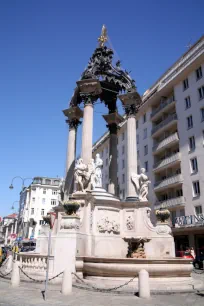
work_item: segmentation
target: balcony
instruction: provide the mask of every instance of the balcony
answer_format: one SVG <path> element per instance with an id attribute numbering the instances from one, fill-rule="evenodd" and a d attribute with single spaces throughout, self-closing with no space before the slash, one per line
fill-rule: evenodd
<path id="1" fill-rule="evenodd" d="M 177 153 L 172 155 L 158 162 L 153 165 L 153 171 L 156 172 L 160 171 L 162 168 L 162 170 L 169 167 L 171 165 L 181 161 L 181 156 L 180 152 Z"/>
<path id="2" fill-rule="evenodd" d="M 154 127 L 152 129 L 152 133 L 151 131 L 152 136 L 156 136 L 161 132 L 162 132 L 166 129 L 170 127 L 172 125 L 176 123 L 177 123 L 177 114 L 173 114 L 171 115 L 170 115 L 164 120 Z"/>
<path id="3" fill-rule="evenodd" d="M 183 182 L 183 178 L 181 174 L 177 174 L 179 175 L 175 175 L 167 178 L 161 181 L 156 182 L 154 185 L 154 191 L 158 191 L 171 187 L 175 186 L 182 183 Z"/>
<path id="4" fill-rule="evenodd" d="M 159 201 L 155 203 L 155 209 L 165 208 L 178 207 L 176 206 L 183 207 L 185 204 L 185 200 L 183 196 L 179 197 L 178 197 L 166 200 L 167 201 Z"/>
<path id="5" fill-rule="evenodd" d="M 177 132 L 173 134 L 164 139 L 158 143 L 152 148 L 153 154 L 161 152 L 162 150 L 167 148 L 171 146 L 171 145 L 179 142 L 179 138 Z"/>
<path id="6" fill-rule="evenodd" d="M 155 109 L 152 111 L 151 118 L 153 120 L 157 119 L 159 116 L 161 111 L 168 111 L 174 104 L 175 106 L 175 101 L 174 96 L 171 96 L 171 97 L 167 99 L 163 102 Z"/>

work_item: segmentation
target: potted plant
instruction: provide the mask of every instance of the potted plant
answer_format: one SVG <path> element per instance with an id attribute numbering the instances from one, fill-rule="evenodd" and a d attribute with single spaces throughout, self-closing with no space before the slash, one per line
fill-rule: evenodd
<path id="1" fill-rule="evenodd" d="M 156 213 L 157 220 L 162 223 L 164 223 L 169 219 L 170 215 L 170 211 L 167 209 L 163 209 L 165 210 L 159 209 L 161 210 L 156 210 L 155 215 Z"/>
<path id="2" fill-rule="evenodd" d="M 64 209 L 67 215 L 72 216 L 76 216 L 76 213 L 80 206 L 80 203 L 78 201 L 74 200 L 68 200 L 63 202 Z"/>

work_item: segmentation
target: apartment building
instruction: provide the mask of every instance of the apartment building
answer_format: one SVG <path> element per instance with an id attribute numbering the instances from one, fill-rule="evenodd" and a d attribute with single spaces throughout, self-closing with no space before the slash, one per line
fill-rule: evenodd
<path id="1" fill-rule="evenodd" d="M 18 237 L 25 238 L 31 238 L 36 239 L 40 233 L 42 224 L 44 223 L 43 216 L 46 216 L 49 211 L 54 207 L 59 205 L 59 196 L 61 179 L 59 178 L 39 177 L 35 177 L 31 185 L 23 189 L 20 195 L 19 211 L 19 215 L 18 224 L 19 222 L 18 231 Z"/>
<path id="2" fill-rule="evenodd" d="M 139 174 L 141 167 L 144 167 L 151 181 L 149 199 L 155 209 L 166 208 L 170 209 L 174 236 L 177 251 L 189 246 L 193 246 L 197 250 L 204 245 L 204 124 L 204 36 L 203 36 L 164 73 L 157 82 L 142 95 L 142 105 L 136 117 L 137 150 L 138 168 L 137 170 Z M 127 139 L 125 118 L 118 132 L 118 195 L 121 199 L 125 199 L 126 195 L 126 151 Z M 108 182 L 109 144 L 108 131 L 93 145 L 93 155 L 99 152 L 104 162 L 103 175 L 103 187 L 107 189 Z"/>

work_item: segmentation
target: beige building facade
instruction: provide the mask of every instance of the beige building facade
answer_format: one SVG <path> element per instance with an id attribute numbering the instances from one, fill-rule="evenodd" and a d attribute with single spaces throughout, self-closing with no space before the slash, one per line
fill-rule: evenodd
<path id="1" fill-rule="evenodd" d="M 157 209 L 167 208 L 170 210 L 173 229 L 175 240 L 176 250 L 180 251 L 192 246 L 199 253 L 201 248 L 204 247 L 204 37 L 201 37 L 178 61 L 171 66 L 154 85 L 143 94 L 142 99 L 143 102 L 137 114 L 137 123 L 136 127 L 137 139 L 137 144 L 138 174 L 141 168 L 145 168 L 148 175 L 151 181 L 149 196 L 149 200 L 152 204 L 152 208 Z M 118 178 L 117 195 L 122 199 L 126 199 L 127 153 L 126 121 L 124 120 L 118 131 L 118 143 L 117 147 L 118 155 Z M 93 145 L 93 156 L 98 152 L 103 160 L 103 187 L 107 190 L 109 181 L 108 164 L 109 166 L 109 132 L 107 132 Z"/>

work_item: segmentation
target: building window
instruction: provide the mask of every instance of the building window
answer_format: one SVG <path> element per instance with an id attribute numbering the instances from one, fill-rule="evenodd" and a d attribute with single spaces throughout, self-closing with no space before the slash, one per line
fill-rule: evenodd
<path id="1" fill-rule="evenodd" d="M 204 108 L 202 108 L 200 109 L 201 113 L 201 121 L 204 121 Z"/>
<path id="2" fill-rule="evenodd" d="M 189 86 L 188 82 L 188 78 L 186 78 L 183 82 L 183 90 L 186 90 Z"/>
<path id="3" fill-rule="evenodd" d="M 202 78 L 202 69 L 200 66 L 196 71 L 196 80 L 198 80 Z"/>
<path id="4" fill-rule="evenodd" d="M 122 183 L 125 183 L 125 174 L 122 174 Z"/>
<path id="5" fill-rule="evenodd" d="M 190 96 L 189 96 L 185 98 L 185 109 L 187 109 L 191 107 L 191 103 Z"/>
<path id="6" fill-rule="evenodd" d="M 47 199 L 43 198 L 42 200 L 42 204 L 45 204 L 45 200 Z"/>
<path id="7" fill-rule="evenodd" d="M 43 194 L 46 194 L 46 189 L 44 188 L 43 190 Z"/>
<path id="8" fill-rule="evenodd" d="M 58 194 L 58 190 L 52 190 L 52 195 L 57 195 Z"/>
<path id="9" fill-rule="evenodd" d="M 189 138 L 189 151 L 191 151 L 195 150 L 196 145 L 195 144 L 195 137 L 193 136 Z"/>
<path id="10" fill-rule="evenodd" d="M 196 173 L 198 170 L 197 158 L 195 158 L 197 157 L 193 158 L 190 160 L 191 168 L 191 173 Z"/>
<path id="11" fill-rule="evenodd" d="M 51 180 L 47 179 L 45 181 L 46 186 L 47 185 L 51 185 Z"/>
<path id="12" fill-rule="evenodd" d="M 57 186 L 59 185 L 59 180 L 54 180 L 53 184 Z"/>
<path id="13" fill-rule="evenodd" d="M 106 154 L 108 154 L 108 145 L 106 148 Z"/>
<path id="14" fill-rule="evenodd" d="M 185 210 L 183 209 L 181 209 L 179 215 L 180 213 L 180 217 L 185 216 Z"/>
<path id="15" fill-rule="evenodd" d="M 146 139 L 147 137 L 147 128 L 145 128 L 143 132 L 144 134 L 143 135 L 143 139 Z"/>
<path id="16" fill-rule="evenodd" d="M 122 142 L 125 138 L 125 135 L 123 131 L 122 136 Z"/>
<path id="17" fill-rule="evenodd" d="M 54 206 L 58 205 L 57 204 L 57 201 L 54 199 L 51 200 L 51 205 Z"/>
<path id="18" fill-rule="evenodd" d="M 35 203 L 35 197 L 33 197 L 32 200 L 33 203 Z"/>
<path id="19" fill-rule="evenodd" d="M 147 160 L 144 164 L 144 166 L 147 173 L 148 171 L 148 162 Z"/>
<path id="20" fill-rule="evenodd" d="M 187 127 L 188 129 L 193 128 L 193 118 L 191 114 L 188 118 L 187 116 Z"/>
<path id="21" fill-rule="evenodd" d="M 40 220 L 39 223 L 40 225 L 44 225 L 45 223 L 45 221 L 44 220 Z"/>
<path id="22" fill-rule="evenodd" d="M 137 150 L 137 159 L 139 159 L 139 150 Z"/>
<path id="23" fill-rule="evenodd" d="M 123 199 L 125 199 L 125 190 L 123 188 Z"/>
<path id="24" fill-rule="evenodd" d="M 126 168 L 125 167 L 125 160 L 123 158 L 122 163 L 122 169 Z"/>
<path id="25" fill-rule="evenodd" d="M 32 188 L 32 191 L 35 192 L 36 192 L 36 188 Z"/>
<path id="26" fill-rule="evenodd" d="M 34 208 L 31 208 L 31 215 L 35 214 L 34 213 Z"/>
<path id="27" fill-rule="evenodd" d="M 176 189 L 176 197 L 182 197 L 183 196 L 183 192 L 182 189 L 178 189 L 177 191 Z"/>
<path id="28" fill-rule="evenodd" d="M 123 144 L 122 149 L 122 154 L 126 153 L 125 152 L 125 146 Z"/>
<path id="29" fill-rule="evenodd" d="M 136 136 L 137 144 L 139 144 L 139 135 Z"/>
<path id="30" fill-rule="evenodd" d="M 44 214 L 45 210 L 43 209 L 41 209 L 41 215 L 44 216 Z"/>
<path id="31" fill-rule="evenodd" d="M 200 186 L 199 181 L 195 181 L 194 183 L 193 181 L 193 196 L 195 197 L 200 196 Z"/>
<path id="32" fill-rule="evenodd" d="M 108 164 L 108 158 L 106 158 L 106 167 Z"/>
<path id="33" fill-rule="evenodd" d="M 136 129 L 138 129 L 139 125 L 139 121 L 137 119 L 136 124 Z"/>
<path id="34" fill-rule="evenodd" d="M 143 123 L 147 122 L 146 121 L 146 112 L 143 116 Z"/>
<path id="35" fill-rule="evenodd" d="M 196 206 L 195 209 L 195 214 L 198 215 L 202 214 L 202 206 L 200 205 L 198 206 Z"/>
<path id="36" fill-rule="evenodd" d="M 199 96 L 199 100 L 203 99 L 204 97 L 204 86 L 200 87 L 198 90 Z"/>
<path id="37" fill-rule="evenodd" d="M 144 155 L 147 155 L 148 153 L 148 145 L 145 145 L 144 148 Z"/>

